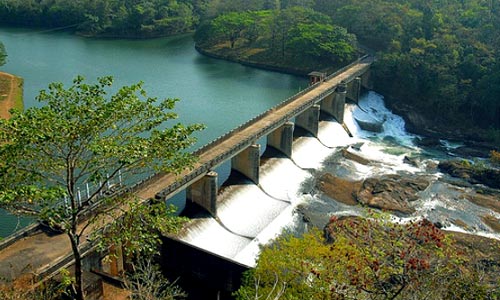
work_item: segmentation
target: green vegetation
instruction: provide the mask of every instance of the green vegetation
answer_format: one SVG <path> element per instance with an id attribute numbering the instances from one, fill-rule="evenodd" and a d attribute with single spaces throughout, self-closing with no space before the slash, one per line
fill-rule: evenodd
<path id="1" fill-rule="evenodd" d="M 137 176 L 157 170 L 168 171 L 179 171 L 192 163 L 194 158 L 183 150 L 194 143 L 193 132 L 202 129 L 201 125 L 172 124 L 176 114 L 172 112 L 177 99 L 158 100 L 147 96 L 141 83 L 120 88 L 115 94 L 108 96 L 107 91 L 112 85 L 112 77 L 100 78 L 97 84 L 87 84 L 82 77 L 77 77 L 70 88 L 66 88 L 60 83 L 52 83 L 36 97 L 45 105 L 28 109 L 24 112 L 14 111 L 10 119 L 0 121 L 0 206 L 15 214 L 35 216 L 52 229 L 64 232 L 68 237 L 75 261 L 75 299 L 82 300 L 82 268 L 81 245 L 89 232 L 97 232 L 94 238 L 98 241 L 110 236 L 109 241 L 119 245 L 127 245 L 133 251 L 152 251 L 152 245 L 158 240 L 156 233 L 160 231 L 173 232 L 182 222 L 163 203 L 140 206 L 140 200 L 131 193 L 125 193 L 126 187 L 118 183 L 120 176 L 124 182 L 137 181 Z M 97 230 L 112 220 L 117 220 L 122 215 L 120 225 L 112 225 L 103 233 Z M 87 197 L 82 198 L 80 191 L 87 191 Z M 119 230 L 121 234 L 113 235 L 113 230 Z M 87 213 L 92 206 L 92 214 Z"/>
<path id="2" fill-rule="evenodd" d="M 314 230 L 301 237 L 296 237 L 288 235 L 281 237 L 271 245 L 264 247 L 255 268 L 248 273 L 243 285 L 236 294 L 238 299 L 428 299 L 496 299 L 499 292 L 495 273 L 480 277 L 474 266 L 462 252 L 452 246 L 450 239 L 431 223 L 425 220 L 412 222 L 405 224 L 392 223 L 384 216 L 378 216 L 372 213 L 368 218 L 333 218 L 324 231 Z"/>
<path id="3" fill-rule="evenodd" d="M 18 110 L 22 110 L 24 108 L 23 95 L 23 87 L 24 81 L 22 78 L 16 77 L 15 76 L 16 84 L 16 88 L 13 95 L 14 103 L 14 108 Z"/>
<path id="4" fill-rule="evenodd" d="M 237 12 L 232 12 L 220 15 L 199 27 L 195 36 L 197 47 L 212 54 L 234 58 L 241 58 L 245 61 L 261 63 L 271 66 L 281 66 L 285 69 L 292 66 L 306 74 L 314 69 L 335 66 L 340 66 L 352 60 L 357 54 L 355 36 L 347 33 L 345 28 L 334 25 L 330 17 L 312 10 L 299 7 L 293 7 L 288 9 L 278 10 L 268 10 Z"/>
<path id="5" fill-rule="evenodd" d="M 330 1 L 321 0 L 316 3 L 316 8 L 326 12 L 337 22 L 356 35 L 361 43 L 378 51 L 378 60 L 374 67 L 377 90 L 394 98 L 394 105 L 406 104 L 427 116 L 431 120 L 442 126 L 466 128 L 468 126 L 500 130 L 500 86 L 500 62 L 499 58 L 500 40 L 500 3 L 496 1 L 473 0 L 469 1 L 450 1 L 390 0 Z"/>
<path id="6" fill-rule="evenodd" d="M 457 127 L 469 136 L 496 142 L 500 140 L 500 66 L 500 2 L 491 0 L 449 1 L 393 0 L 252 0 L 136 0 L 132 1 L 118 0 L 47 1 L 5 0 L 0 3 L 0 19 L 2 23 L 52 27 L 72 27 L 82 34 L 96 36 L 150 37 L 197 30 L 196 41 L 205 53 L 264 66 L 268 65 L 291 71 L 308 67 L 314 69 L 344 63 L 355 56 L 353 33 L 364 51 L 377 52 L 373 75 L 376 90 L 388 96 L 389 105 L 402 111 L 416 111 L 427 118 L 426 127 L 456 131 Z M 415 128 L 425 127 L 415 123 Z"/>
<path id="7" fill-rule="evenodd" d="M 6 62 L 7 55 L 6 52 L 5 48 L 2 42 L 0 42 L 0 66 L 3 66 Z"/>
<path id="8" fill-rule="evenodd" d="M 73 28 L 85 35 L 102 36 L 149 37 L 175 34 L 193 30 L 197 21 L 191 1 L 174 1 L 152 0 L 135 1 L 115 0 L 98 0 L 68 1 L 54 0 L 50 1 L 18 0 L 5 0 L 0 3 L 0 20 L 4 23 L 8 24 L 47 27 L 68 27 Z"/>

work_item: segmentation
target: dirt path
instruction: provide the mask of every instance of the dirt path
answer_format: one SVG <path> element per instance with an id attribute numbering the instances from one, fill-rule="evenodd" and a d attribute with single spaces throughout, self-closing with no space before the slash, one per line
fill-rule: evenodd
<path id="1" fill-rule="evenodd" d="M 15 107 L 15 101 L 14 96 L 16 88 L 16 84 L 17 82 L 16 77 L 10 74 L 2 72 L 0 72 L 0 79 L 5 79 L 10 81 L 10 86 L 8 90 L 4 91 L 5 90 L 0 90 L 0 97 L 3 98 L 0 102 L 0 118 L 8 119 L 10 116 L 9 110 Z"/>

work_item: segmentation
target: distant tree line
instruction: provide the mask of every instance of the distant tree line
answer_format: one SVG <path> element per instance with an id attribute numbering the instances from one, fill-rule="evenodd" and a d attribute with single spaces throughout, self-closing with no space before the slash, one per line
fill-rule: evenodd
<path id="1" fill-rule="evenodd" d="M 457 0 L 437 1 L 403 0 L 199 0 L 82 0 L 75 1 L 57 0 L 2 0 L 0 4 L 0 22 L 6 24 L 55 27 L 73 26 L 79 33 L 96 36 L 150 37 L 174 34 L 198 30 L 196 37 L 199 43 L 228 42 L 229 47 L 242 46 L 262 47 L 272 50 L 276 57 L 282 56 L 324 57 L 342 61 L 352 59 L 353 33 L 358 42 L 377 53 L 378 59 L 374 66 L 376 85 L 377 90 L 424 114 L 431 120 L 487 129 L 500 136 L 500 2 L 493 0 Z"/>
<path id="2" fill-rule="evenodd" d="M 196 1 L 184 0 L 177 1 L 153 0 L 83 0 L 77 1 L 55 0 L 42 1 L 32 0 L 5 0 L 0 3 L 0 19 L 2 23 L 17 25 L 49 27 L 73 27 L 82 34 L 97 36 L 150 37 L 182 33 L 193 30 L 197 22 Z"/>

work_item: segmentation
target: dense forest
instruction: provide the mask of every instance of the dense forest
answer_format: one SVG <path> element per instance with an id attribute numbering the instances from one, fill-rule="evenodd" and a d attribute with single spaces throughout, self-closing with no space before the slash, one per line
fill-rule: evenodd
<path id="1" fill-rule="evenodd" d="M 481 128 L 485 137 L 500 139 L 500 8 L 500 2 L 492 0 L 448 0 L 444 1 L 398 0 L 254 0 L 80 0 L 76 1 L 56 0 L 5 0 L 0 3 L 0 21 L 5 24 L 52 27 L 70 27 L 82 35 L 101 36 L 149 37 L 168 35 L 198 30 L 196 40 L 200 45 L 213 46 L 225 40 L 228 48 L 260 45 L 273 53 L 275 57 L 302 59 L 321 57 L 325 63 L 345 63 L 356 56 L 355 46 L 366 51 L 376 52 L 377 60 L 374 66 L 375 88 L 390 99 L 393 107 L 406 108 L 422 113 L 431 124 L 450 130 L 460 123 L 463 128 Z"/>
<path id="2" fill-rule="evenodd" d="M 234 58 L 252 63 L 260 64 L 302 74 L 306 74 L 311 71 L 327 69 L 324 66 L 338 68 L 343 66 L 354 59 L 358 53 L 355 36 L 347 32 L 345 28 L 335 25 L 330 17 L 309 8 L 294 7 L 277 10 L 268 10 L 233 12 L 222 14 L 207 22 L 200 25 L 197 30 L 195 40 L 198 48 L 208 53 L 229 58 Z"/>

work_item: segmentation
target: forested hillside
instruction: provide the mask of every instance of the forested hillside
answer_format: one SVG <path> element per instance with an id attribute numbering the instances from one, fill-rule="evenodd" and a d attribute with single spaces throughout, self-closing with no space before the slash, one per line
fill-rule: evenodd
<path id="1" fill-rule="evenodd" d="M 198 30 L 196 37 L 198 44 L 207 47 L 226 41 L 226 48 L 243 47 L 265 49 L 268 54 L 259 56 L 263 61 L 280 58 L 289 63 L 299 59 L 306 63 L 313 57 L 327 64 L 345 62 L 356 56 L 354 48 L 356 39 L 361 49 L 376 52 L 378 60 L 374 66 L 376 89 L 392 99 L 393 107 L 422 113 L 433 127 L 447 127 L 448 131 L 459 125 L 465 128 L 482 128 L 487 138 L 500 137 L 500 2 L 493 0 L 336 0 L 144 0 L 2 0 L 0 4 L 0 22 L 6 24 L 52 27 L 71 27 L 81 34 L 95 36 L 154 37 Z"/>
<path id="2" fill-rule="evenodd" d="M 440 121 L 444 124 L 476 125 L 485 129 L 500 128 L 500 2 L 491 0 L 459 0 L 437 1 L 405 0 L 348 0 L 338 1 L 318 0 L 315 7 L 327 13 L 337 22 L 355 34 L 363 44 L 379 51 L 377 64 L 375 64 L 377 88 L 380 92 L 389 95 L 423 113 L 433 121 Z M 489 135 L 496 135 L 492 130 Z"/>
<path id="3" fill-rule="evenodd" d="M 332 67 L 340 68 L 357 57 L 356 37 L 348 32 L 345 28 L 335 25 L 330 17 L 309 8 L 295 7 L 283 9 L 231 12 L 222 14 L 200 25 L 195 36 L 196 45 L 203 51 L 230 59 L 234 58 L 247 62 L 265 65 L 271 67 L 303 74 Z"/>

